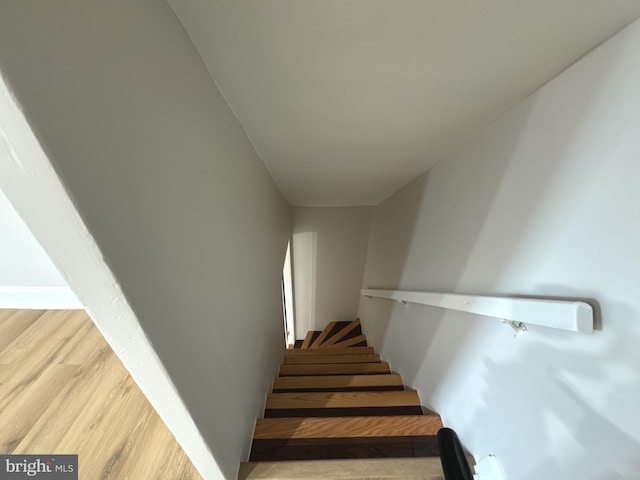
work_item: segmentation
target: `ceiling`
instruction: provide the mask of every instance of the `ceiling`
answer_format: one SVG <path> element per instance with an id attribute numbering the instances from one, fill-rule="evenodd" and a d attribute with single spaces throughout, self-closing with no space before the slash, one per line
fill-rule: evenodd
<path id="1" fill-rule="evenodd" d="M 640 0 L 172 0 L 168 0 L 202 57 L 213 78 L 289 203 L 307 206 L 376 205 L 439 160 L 444 153 L 470 137 L 603 40 L 640 15 Z"/>

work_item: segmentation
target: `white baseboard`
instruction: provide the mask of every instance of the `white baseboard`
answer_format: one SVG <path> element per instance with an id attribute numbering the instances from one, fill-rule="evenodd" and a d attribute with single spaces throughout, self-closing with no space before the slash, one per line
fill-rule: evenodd
<path id="1" fill-rule="evenodd" d="M 75 310 L 84 308 L 73 292 L 69 287 L 30 287 L 0 286 L 0 308 L 11 309 L 42 309 L 53 310 L 66 309 Z"/>
<path id="2" fill-rule="evenodd" d="M 476 473 L 473 477 L 477 480 L 507 480 L 505 475 L 499 463 L 494 455 L 489 455 L 477 463 L 474 468 Z"/>

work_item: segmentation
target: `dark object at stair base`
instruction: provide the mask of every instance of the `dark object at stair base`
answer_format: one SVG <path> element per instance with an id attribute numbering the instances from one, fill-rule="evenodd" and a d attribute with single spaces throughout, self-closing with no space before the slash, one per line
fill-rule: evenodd
<path id="1" fill-rule="evenodd" d="M 463 448 L 455 431 L 449 428 L 444 428 L 439 430 L 437 436 L 443 470 L 446 480 L 473 480 L 473 476 L 470 468 Z"/>

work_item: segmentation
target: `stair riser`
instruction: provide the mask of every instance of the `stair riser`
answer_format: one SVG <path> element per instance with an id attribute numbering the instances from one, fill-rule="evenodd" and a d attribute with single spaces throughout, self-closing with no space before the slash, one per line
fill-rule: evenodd
<path id="1" fill-rule="evenodd" d="M 254 440 L 252 445 L 250 461 L 274 461 L 328 459 L 381 458 L 430 457 L 438 457 L 437 437 L 432 436 L 418 437 L 365 438 L 333 439 L 259 440 Z"/>

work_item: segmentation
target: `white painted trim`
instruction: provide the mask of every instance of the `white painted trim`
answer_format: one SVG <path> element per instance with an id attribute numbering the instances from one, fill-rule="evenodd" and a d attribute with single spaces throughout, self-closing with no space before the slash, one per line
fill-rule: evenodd
<path id="1" fill-rule="evenodd" d="M 74 292 L 104 336 L 200 473 L 207 480 L 225 478 L 169 376 L 146 336 L 114 275 L 105 262 L 99 248 L 70 199 L 43 149 L 34 134 L 4 80 L 0 78 L 0 187 Z"/>
<path id="2" fill-rule="evenodd" d="M 283 270 L 284 305 L 285 321 L 286 325 L 285 340 L 286 347 L 290 344 L 295 344 L 295 318 L 293 286 L 293 275 L 291 257 L 291 241 L 288 242 Z"/>
<path id="3" fill-rule="evenodd" d="M 478 480 L 507 480 L 507 478 L 495 455 L 489 455 L 476 464 L 474 467 L 476 474 L 474 478 Z"/>
<path id="4" fill-rule="evenodd" d="M 447 293 L 388 290 L 362 289 L 360 294 L 364 296 L 389 299 L 401 302 L 421 304 L 456 310 L 518 322 L 537 325 L 576 332 L 589 333 L 593 332 L 593 309 L 588 303 L 580 301 L 571 301 L 525 298 L 467 295 Z"/>
<path id="5" fill-rule="evenodd" d="M 83 309 L 84 307 L 73 292 L 69 287 L 43 287 L 21 286 L 0 286 L 0 308 L 15 309 L 34 309 L 59 310 L 63 309 L 74 310 Z"/>

